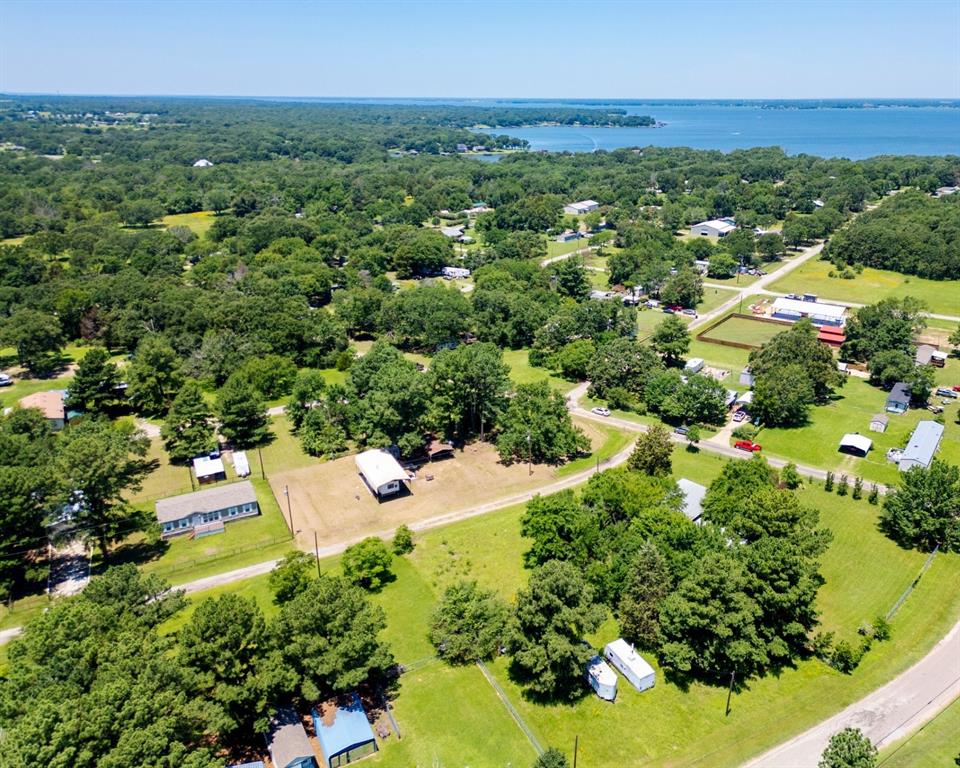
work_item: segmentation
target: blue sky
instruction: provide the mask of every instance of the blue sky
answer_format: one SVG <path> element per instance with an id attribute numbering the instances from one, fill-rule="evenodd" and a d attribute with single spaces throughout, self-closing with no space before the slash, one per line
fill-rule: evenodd
<path id="1" fill-rule="evenodd" d="M 0 0 L 0 91 L 65 93 L 305 96 L 517 96 L 623 98 L 716 98 L 960 97 L 960 0 L 753 2 L 523 2 L 336 2 L 242 1 L 88 2 L 81 0 Z"/>

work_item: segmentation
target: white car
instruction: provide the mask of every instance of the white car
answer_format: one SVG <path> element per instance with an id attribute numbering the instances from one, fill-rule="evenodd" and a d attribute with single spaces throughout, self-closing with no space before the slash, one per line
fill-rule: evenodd
<path id="1" fill-rule="evenodd" d="M 605 407 L 598 407 L 600 406 L 592 408 L 592 413 L 605 417 L 609 417 L 611 413 L 609 409 Z"/>
<path id="2" fill-rule="evenodd" d="M 8 375 L 0 372 L 0 386 L 11 386 L 13 383 L 13 379 Z"/>

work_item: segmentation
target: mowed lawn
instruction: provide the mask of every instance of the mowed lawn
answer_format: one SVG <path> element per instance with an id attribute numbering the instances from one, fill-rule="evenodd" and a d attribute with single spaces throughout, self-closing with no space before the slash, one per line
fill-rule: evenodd
<path id="1" fill-rule="evenodd" d="M 512 350 L 506 349 L 503 352 L 503 360 L 510 370 L 509 375 L 512 382 L 516 385 L 533 383 L 546 380 L 552 388 L 564 393 L 568 392 L 577 386 L 577 382 L 568 381 L 543 368 L 531 365 L 529 361 L 529 349 Z"/>
<path id="2" fill-rule="evenodd" d="M 184 226 L 192 230 L 199 238 L 203 238 L 212 225 L 217 215 L 212 211 L 202 211 L 182 214 L 173 214 L 165 216 L 161 220 L 164 227 L 168 229 L 177 226 Z"/>
<path id="3" fill-rule="evenodd" d="M 960 557 L 940 554 L 892 622 L 892 640 L 873 647 L 853 676 L 841 675 L 818 661 L 806 661 L 776 676 L 751 681 L 733 697 L 731 715 L 725 718 L 726 689 L 695 684 L 685 691 L 658 675 L 656 688 L 639 695 L 621 678 L 617 702 L 609 705 L 588 693 L 573 705 L 540 705 L 527 700 L 509 677 L 505 658 L 490 664 L 491 671 L 541 743 L 571 751 L 573 735 L 579 735 L 581 765 L 733 766 L 839 710 L 879 686 L 923 655 L 955 620 L 960 608 L 960 593 L 950 587 L 960 578 Z M 394 711 L 404 738 L 387 740 L 371 765 L 526 766 L 532 762 L 533 749 L 476 667 L 451 668 L 433 659 L 427 633 L 430 611 L 446 586 L 461 578 L 472 578 L 511 602 L 528 577 L 520 559 L 528 544 L 519 534 L 523 506 L 517 506 L 418 535 L 415 552 L 394 562 L 397 579 L 372 598 L 387 614 L 388 627 L 384 634 L 399 662 L 411 668 L 401 679 Z M 824 628 L 853 639 L 859 624 L 887 611 L 919 572 L 926 554 L 899 550 L 876 530 L 878 509 L 864 500 L 840 499 L 816 486 L 801 491 L 802 500 L 819 508 L 822 525 L 833 531 L 833 542 L 821 561 L 827 582 L 818 599 Z M 717 457 L 676 449 L 673 473 L 708 484 L 725 463 Z M 230 591 L 257 599 L 270 616 L 274 613 L 265 576 L 206 593 L 212 595 Z M 598 646 L 618 636 L 616 624 L 609 618 L 590 641 Z M 170 621 L 170 631 L 182 625 L 192 608 Z M 339 557 L 321 561 L 324 570 L 337 571 Z"/>
<path id="4" fill-rule="evenodd" d="M 748 344 L 758 347 L 768 342 L 775 336 L 790 329 L 792 324 L 773 323 L 741 317 L 730 316 L 721 323 L 710 330 L 702 340 L 714 339 L 723 341 Z"/>
<path id="5" fill-rule="evenodd" d="M 960 698 L 949 706 L 919 731 L 907 739 L 881 751 L 879 764 L 883 768 L 939 768 L 956 765 L 955 760 L 960 754 Z"/>
<path id="6" fill-rule="evenodd" d="M 811 408 L 809 424 L 798 428 L 764 428 L 756 439 L 763 447 L 765 453 L 783 457 L 804 464 L 813 465 L 850 475 L 851 484 L 855 476 L 886 484 L 895 483 L 900 475 L 896 465 L 886 460 L 886 451 L 891 448 L 902 448 L 919 421 L 932 419 L 934 415 L 924 409 L 912 409 L 901 415 L 890 414 L 886 433 L 869 432 L 871 416 L 884 412 L 887 393 L 858 378 L 850 377 L 831 403 Z M 938 456 L 954 464 L 960 464 L 960 426 L 955 422 L 960 400 L 944 406 L 945 429 Z M 861 458 L 839 453 L 837 449 L 841 437 L 848 432 L 858 432 L 873 440 L 873 446 L 867 457 Z"/>
<path id="7" fill-rule="evenodd" d="M 890 271 L 866 268 L 853 279 L 830 277 L 829 273 L 837 270 L 831 262 L 823 260 L 810 260 L 770 286 L 771 290 L 784 293 L 814 293 L 820 298 L 863 304 L 874 303 L 886 297 L 897 297 L 912 296 L 924 301 L 932 313 L 960 316 L 960 281 L 934 281 Z"/>

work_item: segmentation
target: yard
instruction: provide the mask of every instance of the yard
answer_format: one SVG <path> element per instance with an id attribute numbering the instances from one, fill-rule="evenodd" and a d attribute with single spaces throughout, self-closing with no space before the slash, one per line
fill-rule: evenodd
<path id="1" fill-rule="evenodd" d="M 173 214 L 165 216 L 161 219 L 163 226 L 168 229 L 177 226 L 185 226 L 194 232 L 199 238 L 203 238 L 212 225 L 217 215 L 212 211 L 200 211 L 191 213 L 177 214 Z"/>
<path id="2" fill-rule="evenodd" d="M 881 752 L 879 765 L 883 768 L 931 768 L 956 765 L 955 760 L 960 754 L 960 700 L 955 700 L 952 704 L 915 734 Z"/>
<path id="3" fill-rule="evenodd" d="M 566 393 L 576 387 L 577 383 L 563 379 L 543 368 L 532 366 L 529 362 L 529 349 L 512 350 L 506 348 L 503 352 L 503 360 L 510 370 L 509 376 L 514 385 L 527 384 L 547 380 L 551 387 L 561 392 Z"/>
<path id="4" fill-rule="evenodd" d="M 828 276 L 835 268 L 831 262 L 824 260 L 810 260 L 769 287 L 774 291 L 785 293 L 812 293 L 825 300 L 831 299 L 853 303 L 868 304 L 887 297 L 913 296 L 924 301 L 932 312 L 940 314 L 960 315 L 960 281 L 934 281 L 890 271 L 866 268 L 852 280 Z"/>
<path id="5" fill-rule="evenodd" d="M 892 640 L 873 647 L 853 676 L 841 675 L 817 661 L 805 661 L 777 676 L 752 681 L 733 698 L 730 717 L 724 717 L 726 689 L 693 684 L 687 692 L 659 677 L 656 688 L 640 695 L 622 681 L 616 704 L 606 704 L 590 694 L 572 705 L 541 705 L 527 701 L 509 678 L 503 658 L 489 667 L 539 741 L 570 753 L 574 736 L 579 735 L 582 765 L 609 765 L 732 766 L 833 713 L 885 682 L 921 656 L 951 625 L 960 611 L 960 593 L 944 588 L 960 579 L 960 557 L 940 555 L 892 622 Z M 450 668 L 434 660 L 425 632 L 431 607 L 448 584 L 469 577 L 511 599 L 526 580 L 520 557 L 527 544 L 518 533 L 523 506 L 515 506 L 419 535 L 414 553 L 395 562 L 397 579 L 372 599 L 388 613 L 386 637 L 399 661 L 411 669 L 402 677 L 394 707 L 404 739 L 389 738 L 371 764 L 389 766 L 429 765 L 526 766 L 533 760 L 533 750 L 477 667 Z M 859 623 L 887 611 L 918 573 L 926 555 L 900 550 L 876 531 L 877 507 L 829 495 L 816 486 L 801 492 L 804 501 L 820 508 L 822 524 L 833 531 L 834 541 L 822 560 L 827 583 L 819 595 L 824 627 L 851 639 Z M 674 473 L 707 484 L 724 466 L 719 458 L 676 449 Z M 275 612 L 263 577 L 207 593 L 235 592 L 256 598 L 270 616 Z M 945 751 L 953 713 L 926 743 Z M 590 641 L 597 646 L 617 636 L 616 625 L 609 619 Z M 185 622 L 190 608 L 168 624 L 172 630 Z M 321 562 L 327 571 L 338 568 L 338 557 Z"/>
<path id="6" fill-rule="evenodd" d="M 731 315 L 718 325 L 708 331 L 701 341 L 718 340 L 739 343 L 759 347 L 771 340 L 776 335 L 790 329 L 792 323 L 777 323 L 744 317 L 739 317 Z"/>

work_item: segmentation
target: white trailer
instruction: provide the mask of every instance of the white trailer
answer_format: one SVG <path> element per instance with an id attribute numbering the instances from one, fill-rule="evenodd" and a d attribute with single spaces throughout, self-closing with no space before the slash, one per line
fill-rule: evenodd
<path id="1" fill-rule="evenodd" d="M 604 649 L 604 658 L 618 671 L 639 691 L 643 691 L 653 687 L 655 683 L 655 673 L 653 669 L 635 650 L 628 642 L 621 638 L 606 645 Z"/>
<path id="2" fill-rule="evenodd" d="M 591 687 L 600 698 L 609 701 L 614 701 L 617 691 L 617 677 L 613 670 L 598 655 L 594 655 L 587 664 L 586 677 Z"/>

